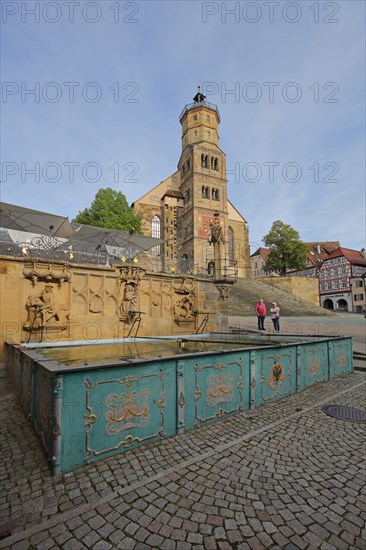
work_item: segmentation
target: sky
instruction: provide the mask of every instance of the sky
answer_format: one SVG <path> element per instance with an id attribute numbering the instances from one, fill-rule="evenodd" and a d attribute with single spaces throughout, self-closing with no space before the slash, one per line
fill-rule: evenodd
<path id="1" fill-rule="evenodd" d="M 255 252 L 274 221 L 279 219 L 295 228 L 304 242 L 339 240 L 342 246 L 358 249 L 365 247 L 365 5 L 364 1 L 248 1 L 234 2 L 98 0 L 2 1 L 1 185 L 1 201 L 72 217 L 89 205 L 100 187 L 111 187 L 124 193 L 131 204 L 176 170 L 181 150 L 180 112 L 196 93 L 198 82 L 208 101 L 217 105 L 221 116 L 220 145 L 227 158 L 228 197 L 248 222 L 251 252 Z"/>

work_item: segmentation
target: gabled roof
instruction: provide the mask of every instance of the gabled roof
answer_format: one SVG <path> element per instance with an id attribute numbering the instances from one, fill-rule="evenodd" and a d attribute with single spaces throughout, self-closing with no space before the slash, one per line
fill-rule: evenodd
<path id="1" fill-rule="evenodd" d="M 305 243 L 308 247 L 307 258 L 310 263 L 315 266 L 319 266 L 320 262 L 321 262 L 328 258 L 330 254 L 338 248 L 339 248 L 340 244 L 338 241 L 331 241 L 321 242 L 309 242 Z"/>
<path id="2" fill-rule="evenodd" d="M 344 257 L 352 264 L 366 266 L 366 258 L 362 255 L 360 251 L 346 248 L 342 247 L 338 247 L 335 251 L 330 254 L 327 259 L 328 260 L 339 257 Z"/>
<path id="3" fill-rule="evenodd" d="M 270 249 L 262 247 L 259 247 L 252 255 L 251 253 L 251 257 L 257 256 L 261 256 L 265 261 L 267 260 L 270 252 Z"/>

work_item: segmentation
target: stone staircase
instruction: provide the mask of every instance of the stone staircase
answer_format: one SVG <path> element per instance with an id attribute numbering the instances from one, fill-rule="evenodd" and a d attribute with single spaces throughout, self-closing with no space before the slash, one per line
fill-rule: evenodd
<path id="1" fill-rule="evenodd" d="M 267 315 L 273 301 L 280 307 L 282 315 L 291 316 L 324 316 L 329 315 L 334 316 L 334 313 L 328 311 L 322 308 L 304 300 L 290 293 L 263 283 L 254 279 L 238 279 L 237 283 L 230 288 L 229 295 L 229 316 L 253 316 L 255 313 L 255 306 L 259 299 L 263 298 L 267 308 Z"/>

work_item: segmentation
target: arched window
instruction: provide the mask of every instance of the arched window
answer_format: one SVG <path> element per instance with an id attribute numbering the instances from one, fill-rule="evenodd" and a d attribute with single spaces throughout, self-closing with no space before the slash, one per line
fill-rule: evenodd
<path id="1" fill-rule="evenodd" d="M 156 238 L 160 238 L 161 236 L 161 223 L 160 219 L 158 215 L 155 215 L 152 219 L 152 237 Z M 152 258 L 156 258 L 160 257 L 160 247 L 159 245 L 153 248 L 152 249 Z"/>
<path id="2" fill-rule="evenodd" d="M 190 169 L 190 158 L 188 158 L 187 161 L 187 171 L 191 170 Z"/>
<path id="3" fill-rule="evenodd" d="M 215 272 L 215 266 L 214 261 L 209 261 L 207 267 L 207 271 L 208 275 L 214 276 Z"/>
<path id="4" fill-rule="evenodd" d="M 231 226 L 229 226 L 228 231 L 228 247 L 229 259 L 229 263 L 232 264 L 235 262 L 234 245 L 234 232 Z"/>
<path id="5" fill-rule="evenodd" d="M 213 200 L 219 200 L 219 189 L 217 188 L 212 188 L 212 193 L 211 195 Z"/>
<path id="6" fill-rule="evenodd" d="M 218 159 L 217 156 L 214 160 L 214 169 L 216 170 L 220 169 L 218 167 Z"/>
<path id="7" fill-rule="evenodd" d="M 208 186 L 202 186 L 202 197 L 204 198 L 208 198 L 209 194 L 209 190 Z"/>

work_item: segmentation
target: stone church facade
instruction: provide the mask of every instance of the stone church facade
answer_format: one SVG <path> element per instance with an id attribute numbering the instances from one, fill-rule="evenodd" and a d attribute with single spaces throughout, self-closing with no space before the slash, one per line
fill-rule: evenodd
<path id="1" fill-rule="evenodd" d="M 178 170 L 160 183 L 133 204 L 134 212 L 142 217 L 143 234 L 164 239 L 166 243 L 151 250 L 151 261 L 164 271 L 173 273 L 214 274 L 215 269 L 213 235 L 214 224 L 220 226 L 222 234 L 220 259 L 223 278 L 232 276 L 234 273 L 243 278 L 250 278 L 250 259 L 247 222 L 227 197 L 226 156 L 220 147 L 218 130 L 220 122 L 220 115 L 216 106 L 207 102 L 205 96 L 198 91 L 191 104 L 186 105 L 179 118 L 182 128 L 182 151 L 178 164 Z"/>

